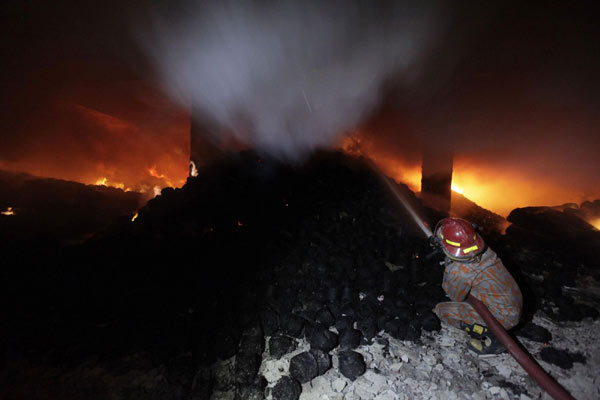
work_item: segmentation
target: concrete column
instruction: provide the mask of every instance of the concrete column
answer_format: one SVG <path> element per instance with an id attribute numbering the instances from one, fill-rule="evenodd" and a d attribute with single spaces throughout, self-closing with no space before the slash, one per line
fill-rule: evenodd
<path id="1" fill-rule="evenodd" d="M 421 192 L 421 196 L 423 200 L 427 205 L 445 213 L 449 214 L 451 206 L 451 187 L 453 167 L 453 152 L 435 145 L 425 145 L 423 152 L 422 169 Z"/>

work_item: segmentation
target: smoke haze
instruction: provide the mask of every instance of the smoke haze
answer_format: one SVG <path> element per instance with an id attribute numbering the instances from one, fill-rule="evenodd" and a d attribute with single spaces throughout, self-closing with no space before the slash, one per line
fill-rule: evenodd
<path id="1" fill-rule="evenodd" d="M 385 80 L 405 78 L 414 73 L 435 31 L 437 10 L 430 5 L 415 7 L 403 3 L 342 1 L 303 1 L 253 2 L 220 1 L 187 3 L 175 11 L 170 10 L 169 18 L 155 16 L 153 30 L 141 36 L 148 55 L 154 60 L 169 93 L 184 104 L 192 105 L 242 142 L 281 158 L 298 159 L 316 147 L 329 146 L 346 131 L 357 125 L 380 101 L 380 90 Z"/>

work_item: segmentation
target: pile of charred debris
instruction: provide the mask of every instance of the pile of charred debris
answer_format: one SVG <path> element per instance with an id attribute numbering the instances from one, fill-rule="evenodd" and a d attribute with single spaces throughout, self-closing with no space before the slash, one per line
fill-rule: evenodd
<path id="1" fill-rule="evenodd" d="M 319 153 L 297 168 L 246 151 L 203 168 L 180 189 L 166 189 L 139 211 L 137 219 L 125 215 L 86 243 L 61 249 L 53 257 L 41 259 L 24 251 L 18 265 L 3 265 L 6 313 L 0 381 L 1 398 L 27 397 L 161 399 L 179 398 L 298 399 L 304 385 L 334 369 L 350 383 L 373 369 L 358 348 L 370 344 L 388 347 L 391 339 L 419 345 L 425 335 L 435 334 L 442 326 L 430 309 L 446 298 L 440 286 L 442 276 L 441 255 L 431 255 L 431 247 L 365 162 L 340 153 Z M 464 216 L 477 221 L 488 243 L 499 254 L 522 288 L 526 306 L 523 321 L 515 335 L 550 344 L 547 357 L 557 363 L 585 361 L 585 354 L 553 348 L 549 331 L 531 321 L 534 313 L 541 311 L 556 322 L 598 318 L 598 302 L 600 233 L 579 218 L 573 207 L 517 209 L 507 219 L 514 224 L 501 236 L 500 217 L 473 205 Z M 432 227 L 442 215 L 423 206 L 407 187 L 398 186 Z M 287 369 L 274 378 L 265 378 L 265 361 L 286 358 Z M 508 393 L 517 397 L 525 392 L 507 386 Z"/>

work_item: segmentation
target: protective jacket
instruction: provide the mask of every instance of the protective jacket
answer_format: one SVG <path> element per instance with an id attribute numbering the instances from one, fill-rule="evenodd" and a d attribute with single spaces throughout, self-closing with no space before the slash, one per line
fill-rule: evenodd
<path id="1" fill-rule="evenodd" d="M 455 326 L 461 320 L 468 324 L 476 323 L 483 323 L 483 321 L 472 307 L 464 301 L 469 293 L 484 303 L 497 320 L 502 324 L 505 329 L 509 329 L 518 324 L 522 309 L 522 294 L 517 284 L 494 251 L 487 248 L 478 261 L 462 262 L 447 258 L 442 287 L 452 301 L 438 304 L 434 310 L 440 319 Z"/>

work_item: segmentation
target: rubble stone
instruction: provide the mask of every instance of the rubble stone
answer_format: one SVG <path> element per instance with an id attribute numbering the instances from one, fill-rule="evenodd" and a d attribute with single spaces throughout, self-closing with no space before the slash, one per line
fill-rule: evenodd
<path id="1" fill-rule="evenodd" d="M 352 329 L 354 324 L 354 320 L 351 317 L 347 316 L 341 316 L 337 318 L 335 325 L 336 329 L 340 332 L 347 329 Z"/>
<path id="2" fill-rule="evenodd" d="M 301 383 L 305 383 L 309 381 L 317 376 L 319 372 L 317 362 L 311 353 L 307 352 L 303 352 L 293 357 L 290 361 L 290 366 L 289 370 L 292 377 Z"/>
<path id="3" fill-rule="evenodd" d="M 283 376 L 276 384 L 273 388 L 272 392 L 272 396 L 273 400 L 298 400 L 300 396 L 302 389 L 299 383 L 290 377 L 288 376 Z"/>
<path id="4" fill-rule="evenodd" d="M 260 367 L 261 363 L 261 357 L 259 354 L 245 353 L 240 353 L 236 356 L 235 365 L 235 379 L 236 383 L 249 384 L 253 382 Z"/>
<path id="5" fill-rule="evenodd" d="M 342 374 L 349 379 L 353 381 L 360 376 L 366 371 L 366 365 L 362 355 L 354 351 L 347 350 L 349 351 L 343 351 L 339 353 L 339 369 Z"/>
<path id="6" fill-rule="evenodd" d="M 315 322 L 316 322 L 322 325 L 327 328 L 335 324 L 335 318 L 332 312 L 326 306 L 318 311 L 315 317 Z"/>
<path id="7" fill-rule="evenodd" d="M 325 352 L 329 352 L 338 345 L 338 338 L 336 334 L 330 331 L 323 326 L 319 324 L 315 324 L 312 328 L 310 334 L 308 338 L 311 348 L 321 350 Z"/>
<path id="8" fill-rule="evenodd" d="M 347 384 L 345 380 L 343 379 L 337 378 L 339 379 L 335 379 L 332 383 L 332 387 L 335 391 L 340 392 L 345 388 Z"/>
<path id="9" fill-rule="evenodd" d="M 300 317 L 292 314 L 287 318 L 283 324 L 283 332 L 295 338 L 300 338 L 301 336 L 305 321 Z"/>
<path id="10" fill-rule="evenodd" d="M 326 373 L 330 369 L 332 365 L 332 361 L 331 356 L 327 353 L 321 350 L 315 349 L 310 349 L 310 353 L 314 358 L 317 364 L 318 375 L 322 375 Z"/>
<path id="11" fill-rule="evenodd" d="M 269 339 L 269 352 L 272 357 L 276 358 L 280 358 L 284 355 L 294 350 L 295 348 L 295 342 L 293 338 L 287 336 L 279 335 L 278 336 L 274 336 Z"/>
<path id="12" fill-rule="evenodd" d="M 340 331 L 339 336 L 339 344 L 341 349 L 346 350 L 351 350 L 355 349 L 359 346 L 361 337 L 361 331 L 354 329 L 351 328 Z"/>

